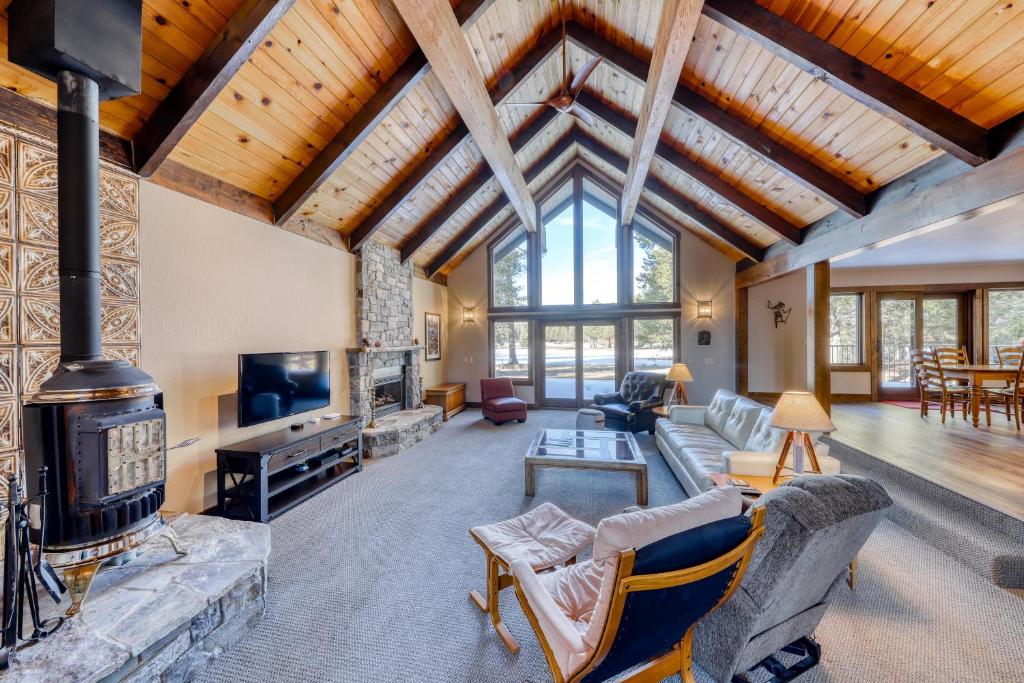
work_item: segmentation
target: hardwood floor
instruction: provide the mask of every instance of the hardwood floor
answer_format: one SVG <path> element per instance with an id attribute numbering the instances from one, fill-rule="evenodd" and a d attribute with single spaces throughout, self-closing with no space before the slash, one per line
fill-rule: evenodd
<path id="1" fill-rule="evenodd" d="M 948 418 L 945 425 L 940 423 L 938 412 L 934 411 L 926 418 L 919 417 L 918 410 L 881 403 L 834 404 L 832 417 L 838 429 L 833 438 L 1014 517 L 1024 520 L 1024 432 L 1020 432 L 1000 414 L 993 414 L 993 427 L 985 427 L 984 416 L 977 429 L 961 417 Z"/>

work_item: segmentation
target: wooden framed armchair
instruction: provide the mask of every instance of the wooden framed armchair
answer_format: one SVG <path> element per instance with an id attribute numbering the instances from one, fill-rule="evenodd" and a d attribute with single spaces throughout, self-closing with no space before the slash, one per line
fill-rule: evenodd
<path id="1" fill-rule="evenodd" d="M 665 531 L 680 527 L 679 505 L 627 513 L 600 523 L 592 561 L 546 573 L 535 573 L 524 559 L 512 563 L 511 570 L 516 593 L 542 647 L 555 683 L 593 683 L 610 679 L 638 665 L 643 666 L 624 680 L 634 683 L 655 682 L 679 673 L 684 683 L 694 683 L 692 647 L 695 626 L 730 597 L 742 579 L 757 542 L 763 532 L 763 511 L 757 510 L 750 516 L 735 514 L 736 489 L 718 489 L 684 503 L 698 512 L 690 520 L 716 519 L 662 537 Z M 636 547 L 620 547 L 626 543 L 636 543 Z"/>

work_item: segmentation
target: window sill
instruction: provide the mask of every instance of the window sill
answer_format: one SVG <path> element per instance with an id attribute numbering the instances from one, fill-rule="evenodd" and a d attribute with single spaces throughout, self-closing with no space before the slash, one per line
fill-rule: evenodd
<path id="1" fill-rule="evenodd" d="M 865 364 L 860 364 L 858 365 L 831 365 L 829 369 L 833 372 L 870 372 L 870 367 Z"/>

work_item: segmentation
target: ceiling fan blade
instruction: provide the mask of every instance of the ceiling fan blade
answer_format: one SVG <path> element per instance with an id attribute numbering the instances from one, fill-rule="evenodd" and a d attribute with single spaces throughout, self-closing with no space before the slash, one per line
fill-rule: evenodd
<path id="1" fill-rule="evenodd" d="M 547 101 L 539 101 L 535 102 L 506 102 L 505 106 L 525 107 L 529 107 L 545 105 L 551 106 L 551 102 Z"/>
<path id="2" fill-rule="evenodd" d="M 569 88 L 569 93 L 574 99 L 582 89 L 585 82 L 594 70 L 603 59 L 600 55 L 593 58 L 585 64 L 583 68 L 575 75 Z"/>
<path id="3" fill-rule="evenodd" d="M 578 119 L 588 126 L 593 126 L 595 122 L 591 114 L 585 110 L 584 110 L 574 105 L 565 112 Z"/>

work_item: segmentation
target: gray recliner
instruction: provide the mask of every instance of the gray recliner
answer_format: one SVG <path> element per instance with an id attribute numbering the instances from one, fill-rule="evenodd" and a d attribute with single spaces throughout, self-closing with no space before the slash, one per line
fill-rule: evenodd
<path id="1" fill-rule="evenodd" d="M 818 663 L 820 649 L 811 636 L 838 591 L 847 589 L 848 567 L 892 502 L 883 488 L 874 481 L 855 475 L 818 475 L 797 478 L 763 496 L 755 505 L 766 505 L 765 533 L 758 545 L 740 587 L 725 605 L 708 616 L 696 629 L 694 648 L 695 661 L 717 682 L 728 683 L 736 675 L 760 665 L 785 681 Z M 795 671 L 784 672 L 777 659 L 767 659 L 784 649 L 806 655 Z"/>

